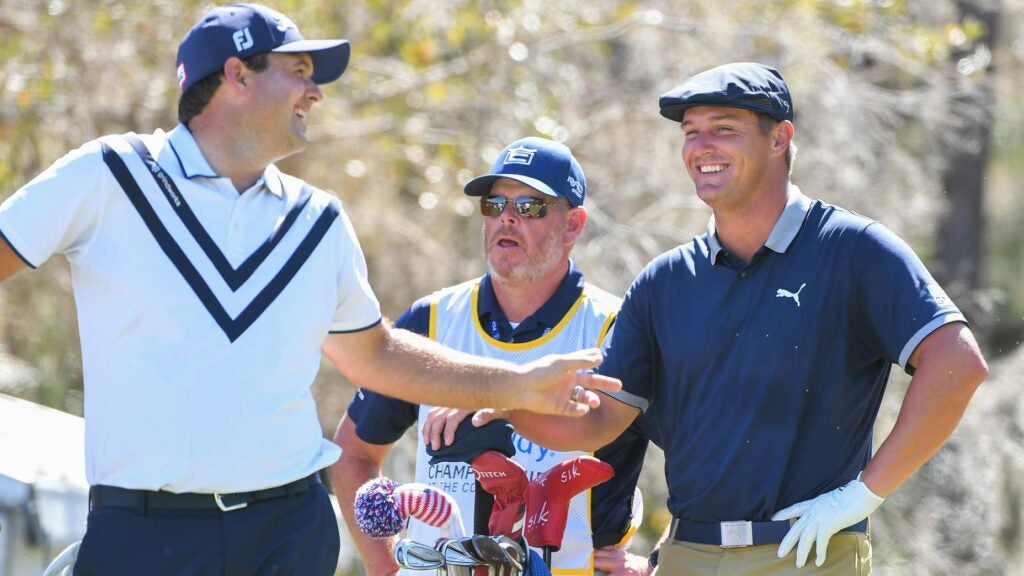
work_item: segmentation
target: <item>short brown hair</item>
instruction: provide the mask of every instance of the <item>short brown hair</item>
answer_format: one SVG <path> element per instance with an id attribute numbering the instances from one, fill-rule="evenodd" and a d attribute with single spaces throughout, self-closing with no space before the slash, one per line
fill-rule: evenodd
<path id="1" fill-rule="evenodd" d="M 765 113 L 754 112 L 758 118 L 759 128 L 763 135 L 767 136 L 781 122 Z M 786 153 L 786 164 L 788 173 L 791 175 L 798 148 L 792 139 Z"/>
<path id="2" fill-rule="evenodd" d="M 178 105 L 178 121 L 186 127 L 192 119 L 204 110 L 221 84 L 224 76 L 223 70 L 200 80 L 194 84 L 180 97 Z M 258 73 L 263 71 L 269 66 L 268 53 L 261 53 L 242 60 L 246 67 Z"/>

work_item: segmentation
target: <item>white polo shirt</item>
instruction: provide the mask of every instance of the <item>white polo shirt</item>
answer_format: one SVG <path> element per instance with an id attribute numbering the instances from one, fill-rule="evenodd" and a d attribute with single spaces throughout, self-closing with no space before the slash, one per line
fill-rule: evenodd
<path id="1" fill-rule="evenodd" d="M 123 136 L 103 137 L 68 154 L 0 205 L 0 232 L 27 263 L 37 267 L 55 253 L 65 254 L 70 263 L 79 319 L 85 385 L 86 471 L 89 483 L 178 492 L 226 493 L 255 490 L 288 483 L 331 464 L 341 451 L 323 437 L 310 389 L 320 363 L 322 343 L 329 331 L 361 331 L 381 321 L 379 305 L 368 283 L 364 258 L 350 222 L 335 197 L 280 172 L 272 164 L 254 186 L 239 195 L 229 179 L 216 176 L 189 131 L 181 124 L 169 133 L 159 131 L 141 138 L 178 190 L 166 194 Z M 103 145 L 127 167 L 139 188 L 126 193 L 103 158 Z"/>

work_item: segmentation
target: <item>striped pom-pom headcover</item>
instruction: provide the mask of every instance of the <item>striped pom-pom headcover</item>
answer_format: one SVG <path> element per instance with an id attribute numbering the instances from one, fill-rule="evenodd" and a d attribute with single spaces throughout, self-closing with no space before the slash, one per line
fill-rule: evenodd
<path id="1" fill-rule="evenodd" d="M 403 528 L 408 517 L 412 517 L 434 527 L 442 527 L 452 516 L 455 505 L 450 495 L 424 484 L 414 483 L 397 486 L 395 482 L 385 477 L 381 477 L 369 481 L 359 488 L 356 494 L 354 505 L 357 525 L 364 534 L 374 538 L 386 538 L 398 534 Z"/>
<path id="2" fill-rule="evenodd" d="M 364 534 L 374 538 L 385 538 L 398 534 L 403 528 L 406 516 L 401 512 L 394 494 L 396 485 L 392 480 L 382 477 L 370 480 L 357 490 L 354 503 L 356 524 Z"/>
<path id="3" fill-rule="evenodd" d="M 400 509 L 404 510 L 405 514 L 434 527 L 441 527 L 450 519 L 454 505 L 449 494 L 441 492 L 427 485 L 418 483 L 409 483 L 401 486 L 395 491 L 400 503 Z"/>

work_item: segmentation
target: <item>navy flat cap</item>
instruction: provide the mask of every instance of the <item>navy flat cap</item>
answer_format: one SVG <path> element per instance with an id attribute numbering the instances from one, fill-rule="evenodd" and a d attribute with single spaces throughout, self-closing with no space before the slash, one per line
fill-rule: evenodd
<path id="1" fill-rule="evenodd" d="M 793 119 L 793 107 L 790 92 L 780 73 L 774 68 L 759 63 L 729 63 L 697 74 L 661 96 L 659 100 L 660 114 L 667 118 L 680 123 L 686 109 L 695 106 L 720 106 L 742 108 L 766 114 L 779 121 Z"/>

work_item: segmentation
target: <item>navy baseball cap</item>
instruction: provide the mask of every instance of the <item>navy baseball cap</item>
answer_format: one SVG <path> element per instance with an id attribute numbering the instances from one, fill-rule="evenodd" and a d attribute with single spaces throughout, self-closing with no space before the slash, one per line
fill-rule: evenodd
<path id="1" fill-rule="evenodd" d="M 229 57 L 236 56 L 243 59 L 266 52 L 289 53 L 309 53 L 313 62 L 312 80 L 318 84 L 325 84 L 338 79 L 346 68 L 350 55 L 350 46 L 347 40 L 305 40 L 289 17 L 267 7 L 254 4 L 236 4 L 216 7 L 207 12 L 184 37 L 179 46 L 177 58 L 177 70 L 179 85 L 183 92 L 200 80 L 220 71 Z"/>
<path id="2" fill-rule="evenodd" d="M 464 186 L 464 193 L 470 196 L 484 196 L 489 194 L 494 181 L 503 178 L 513 179 L 529 186 L 546 195 L 566 198 L 572 208 L 583 205 L 586 189 L 586 182 L 583 170 L 567 146 L 557 142 L 537 137 L 527 137 L 509 144 L 499 155 L 492 165 L 490 173 L 473 179 Z"/>
<path id="3" fill-rule="evenodd" d="M 695 106 L 720 106 L 742 108 L 766 114 L 779 121 L 793 120 L 793 106 L 789 89 L 781 74 L 774 68 L 759 63 L 731 63 L 705 71 L 690 78 L 660 97 L 659 102 L 661 116 L 681 123 L 685 109 Z"/>

